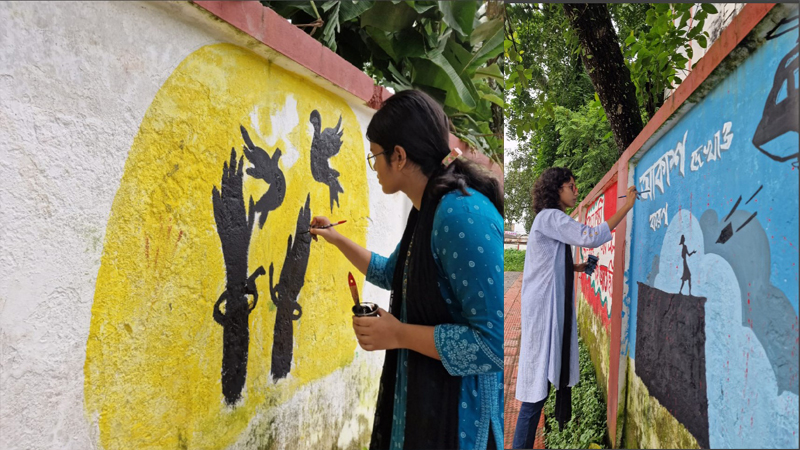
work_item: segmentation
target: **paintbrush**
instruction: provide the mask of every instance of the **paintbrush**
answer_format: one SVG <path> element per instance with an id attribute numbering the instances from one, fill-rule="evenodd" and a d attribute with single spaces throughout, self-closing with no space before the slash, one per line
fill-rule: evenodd
<path id="1" fill-rule="evenodd" d="M 347 220 L 343 220 L 336 223 L 332 223 L 328 225 L 322 226 L 312 226 L 309 228 L 318 229 L 323 229 L 333 227 L 347 222 L 345 221 Z M 304 231 L 299 233 L 299 234 L 303 234 L 308 233 L 311 231 Z"/>
<path id="2" fill-rule="evenodd" d="M 651 191 L 649 190 L 644 190 L 646 191 L 637 192 L 637 198 L 641 198 L 640 194 L 647 193 Z M 622 195 L 624 196 L 620 196 L 617 198 L 625 198 L 628 196 L 626 195 Z"/>
<path id="3" fill-rule="evenodd" d="M 351 272 L 348 272 L 348 279 L 349 285 L 354 302 L 357 308 L 360 304 L 359 297 L 356 283 L 354 278 Z"/>

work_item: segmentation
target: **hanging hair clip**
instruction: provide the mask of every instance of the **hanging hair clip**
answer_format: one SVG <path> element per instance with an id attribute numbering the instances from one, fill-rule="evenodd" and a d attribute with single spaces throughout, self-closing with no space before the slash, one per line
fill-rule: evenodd
<path id="1" fill-rule="evenodd" d="M 461 150 L 457 148 L 453 148 L 449 154 L 442 160 L 442 164 L 445 168 L 449 166 L 455 159 L 462 155 L 462 151 Z"/>

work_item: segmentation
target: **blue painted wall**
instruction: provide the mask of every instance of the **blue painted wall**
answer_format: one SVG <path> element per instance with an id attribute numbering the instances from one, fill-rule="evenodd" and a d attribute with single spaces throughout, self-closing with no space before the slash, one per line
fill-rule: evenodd
<path id="1" fill-rule="evenodd" d="M 800 176 L 798 165 L 798 29 L 780 33 L 798 24 L 794 21 L 773 31 L 765 42 L 665 133 L 633 167 L 633 179 L 639 191 L 651 189 L 633 209 L 630 255 L 626 277 L 627 289 L 623 320 L 628 322 L 621 351 L 636 361 L 637 334 L 648 331 L 637 327 L 640 282 L 663 293 L 666 302 L 689 302 L 687 281 L 691 280 L 691 296 L 704 298 L 704 380 L 700 380 L 708 401 L 708 442 L 711 448 L 798 447 L 798 247 L 798 183 Z M 663 364 L 680 366 L 681 343 L 669 342 L 665 336 Z M 671 386 L 676 393 L 687 386 Z"/>

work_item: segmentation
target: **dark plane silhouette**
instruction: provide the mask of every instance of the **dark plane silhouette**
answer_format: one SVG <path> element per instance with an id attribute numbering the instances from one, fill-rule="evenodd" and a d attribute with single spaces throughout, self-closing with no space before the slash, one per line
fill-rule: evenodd
<path id="1" fill-rule="evenodd" d="M 320 114 L 317 110 L 313 110 L 310 116 L 310 121 L 314 128 L 314 134 L 311 146 L 311 170 L 313 178 L 317 181 L 327 185 L 330 191 L 330 207 L 332 212 L 334 200 L 339 207 L 338 193 L 344 193 L 343 189 L 338 180 L 340 173 L 336 170 L 330 167 L 328 160 L 339 152 L 342 144 L 341 139 L 343 132 L 340 128 L 342 120 L 341 115 L 335 128 L 327 128 L 321 131 L 321 126 L 322 122 Z"/>

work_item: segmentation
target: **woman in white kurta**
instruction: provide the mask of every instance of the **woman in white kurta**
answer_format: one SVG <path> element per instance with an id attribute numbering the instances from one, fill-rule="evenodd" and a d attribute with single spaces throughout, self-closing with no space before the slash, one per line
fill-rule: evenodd
<path id="1" fill-rule="evenodd" d="M 515 398 L 522 402 L 513 443 L 513 448 L 532 448 L 536 427 L 551 383 L 557 388 L 574 386 L 579 378 L 576 314 L 572 313 L 573 307 L 568 307 L 569 361 L 562 378 L 562 343 L 564 339 L 565 301 L 572 301 L 572 292 L 566 289 L 569 268 L 581 273 L 587 264 L 572 264 L 570 245 L 595 248 L 611 240 L 611 232 L 633 206 L 636 198 L 635 186 L 629 188 L 626 202 L 609 220 L 596 227 L 590 227 L 574 220 L 564 212 L 576 205 L 578 193 L 573 175 L 569 169 L 555 167 L 545 170 L 537 180 L 532 191 L 535 219 L 529 234 L 523 275 L 520 354 Z"/>

